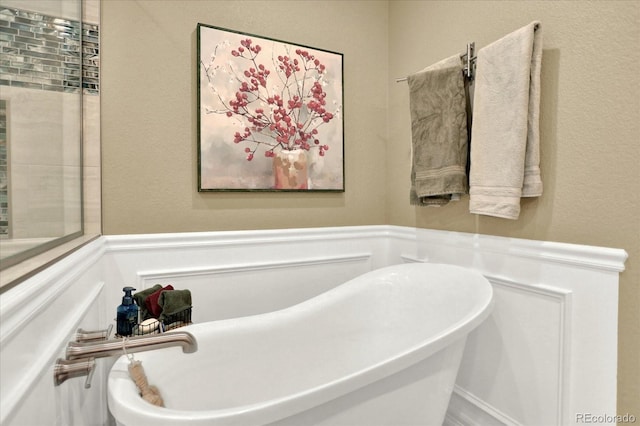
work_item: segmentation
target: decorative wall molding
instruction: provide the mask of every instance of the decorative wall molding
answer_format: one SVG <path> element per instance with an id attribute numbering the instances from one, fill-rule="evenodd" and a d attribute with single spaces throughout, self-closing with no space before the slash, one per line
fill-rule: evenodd
<path id="1" fill-rule="evenodd" d="M 88 244 L 79 251 L 64 258 L 48 268 L 45 272 L 38 274 L 11 290 L 0 295 L 0 322 L 2 326 L 0 330 L 0 346 L 4 346 L 13 335 L 27 324 L 37 317 L 74 284 L 84 271 L 100 261 L 104 252 L 104 242 L 99 239 Z"/>
<path id="2" fill-rule="evenodd" d="M 378 239 L 389 235 L 391 227 L 383 226 L 355 226 L 351 227 L 332 227 L 262 230 L 179 233 L 160 234 L 116 235 L 106 236 L 108 252 L 118 252 L 156 250 L 184 248 L 229 247 L 248 245 L 259 246 L 257 245 L 298 243 L 305 242 L 310 243 L 318 241 L 341 241 Z"/>
<path id="3" fill-rule="evenodd" d="M 207 275 L 214 275 L 234 273 L 239 273 L 251 271 L 261 271 L 309 266 L 328 265 L 342 263 L 346 263 L 365 262 L 371 259 L 372 253 L 361 253 L 352 255 L 303 258 L 289 261 L 257 262 L 242 263 L 202 268 L 181 268 L 162 270 L 142 271 L 138 272 L 138 284 L 140 288 L 148 288 L 147 283 L 157 280 L 161 280 Z"/>
<path id="4" fill-rule="evenodd" d="M 0 424 L 24 419 L 35 412 L 42 418 L 56 418 L 56 407 L 51 401 L 43 406 L 42 399 L 55 400 L 51 368 L 76 327 L 102 327 L 113 319 L 123 285 L 148 285 L 157 280 L 195 287 L 196 302 L 202 305 L 205 318 L 253 312 L 289 303 L 295 298 L 305 298 L 364 271 L 402 262 L 451 263 L 482 272 L 492 283 L 496 297 L 494 312 L 467 340 L 467 347 L 445 424 L 452 425 L 542 424 L 536 415 L 547 410 L 546 424 L 575 424 L 575 412 L 615 412 L 618 273 L 623 270 L 627 254 L 622 250 L 391 226 L 348 227 L 252 231 L 110 236 L 101 237 L 0 296 L 1 389 Z M 92 400 L 70 401 L 69 407 L 86 407 L 106 414 L 106 404 L 98 390 L 93 394 L 78 390 L 67 394 Z M 104 375 L 94 379 L 93 387 L 104 386 Z M 533 387 L 527 380 L 534 375 L 538 381 Z M 220 305 L 231 310 L 220 315 Z M 543 349 L 529 346 L 532 340 Z M 75 379 L 68 385 L 82 385 Z"/>
<path id="5" fill-rule="evenodd" d="M 553 424 L 560 425 L 570 424 L 571 417 L 569 400 L 571 335 L 571 301 L 572 291 L 557 287 L 542 285 L 531 285 L 485 274 L 486 278 L 490 281 L 495 291 L 501 289 L 516 292 L 530 298 L 538 298 L 549 301 L 552 305 L 557 305 L 558 320 L 556 325 L 549 329 L 550 334 L 553 330 L 558 333 L 558 339 L 555 346 L 557 353 L 555 378 L 555 383 L 542 383 L 542 387 L 550 388 L 554 388 L 557 395 L 557 407 L 555 411 L 555 420 Z M 476 425 L 481 426 L 497 424 L 514 425 L 521 424 L 461 386 L 456 384 L 447 423 L 451 425 Z M 496 348 L 490 344 L 475 346 L 474 360 L 479 358 L 478 350 L 486 352 L 483 356 L 488 357 L 496 356 Z M 411 255 L 402 255 L 403 261 L 407 263 L 425 262 L 424 260 Z M 478 340 L 491 342 L 491 340 L 482 334 L 483 324 L 472 335 L 481 334 Z M 513 322 L 515 318 L 503 318 L 495 319 L 499 326 L 499 322 Z M 539 327 L 542 318 L 532 322 L 532 327 Z M 523 368 L 521 377 L 525 382 L 527 372 Z M 526 334 L 528 330 L 524 328 L 519 331 Z M 464 376 L 465 372 L 459 373 Z"/>
<path id="6" fill-rule="evenodd" d="M 557 366 L 555 386 L 558 398 L 558 403 L 555 420 L 557 425 L 564 425 L 570 423 L 569 403 L 570 393 L 569 389 L 571 364 L 570 360 L 571 346 L 571 323 L 572 291 L 560 288 L 542 285 L 536 286 L 526 285 L 517 282 L 495 277 L 487 276 L 487 278 L 495 288 L 503 288 L 518 292 L 527 296 L 541 298 L 547 300 L 551 303 L 557 305 L 557 312 L 559 319 L 556 329 L 558 334 L 557 347 Z M 465 391 L 460 388 L 461 394 Z"/>
<path id="7" fill-rule="evenodd" d="M 68 311 L 66 316 L 62 317 L 54 334 L 48 336 L 46 345 L 32 362 L 25 362 L 20 371 L 20 380 L 7 384 L 2 384 L 2 388 L 9 387 L 13 390 L 9 395 L 3 395 L 0 413 L 0 424 L 4 424 L 6 419 L 10 418 L 16 408 L 30 393 L 39 380 L 47 373 L 52 371 L 50 366 L 54 364 L 59 355 L 60 348 L 65 347 L 69 340 L 69 336 L 74 334 L 82 320 L 87 314 L 88 310 L 95 305 L 104 287 L 104 282 L 92 283 L 87 293 L 79 302 L 76 308 Z M 14 352 L 20 352 L 20 348 L 12 348 Z M 33 335 L 29 335 L 24 337 L 32 339 Z M 51 318 L 52 322 L 57 318 Z"/>
<path id="8" fill-rule="evenodd" d="M 390 233 L 401 239 L 411 238 L 418 244 L 436 247 L 446 247 L 470 251 L 478 253 L 493 254 L 534 260 L 603 271 L 620 272 L 624 271 L 624 264 L 628 256 L 624 250 L 615 248 L 600 247 L 566 243 L 521 239 L 466 233 L 420 229 L 415 230 L 415 236 L 411 236 L 401 230 L 396 234 L 396 227 L 390 227 Z M 408 261 L 429 261 L 429 259 L 410 252 L 402 257 Z"/>
<path id="9" fill-rule="evenodd" d="M 94 275 L 100 275 L 100 262 L 104 251 L 103 242 L 98 240 L 91 243 L 13 289 L 0 295 L 0 345 L 1 349 L 0 362 L 0 387 L 3 391 L 0 401 L 0 424 L 4 424 L 15 415 L 18 407 L 23 406 L 47 373 L 51 373 L 52 366 L 71 336 L 89 313 L 98 307 L 105 285 L 104 281 L 94 279 Z M 49 393 L 52 400 L 54 395 L 52 376 L 48 381 L 51 385 Z"/>
<path id="10" fill-rule="evenodd" d="M 486 276 L 494 288 L 496 307 L 492 317 L 469 336 L 468 347 L 460 369 L 455 399 L 451 406 L 452 418 L 470 425 L 505 424 L 509 425 L 528 424 L 546 424 L 563 425 L 570 424 L 571 336 L 571 315 L 572 291 L 546 286 L 534 286 L 494 277 Z M 477 382 L 480 377 L 503 391 L 490 391 L 482 398 L 477 394 L 488 390 Z M 528 395 L 529 402 L 523 401 L 509 402 L 509 393 Z M 497 374 L 491 378 L 473 371 L 484 368 L 494 371 L 498 367 Z M 505 362 L 495 362 L 494 358 L 504 358 Z"/>
<path id="11" fill-rule="evenodd" d="M 333 256 L 307 256 L 301 251 L 297 257 L 282 261 L 263 261 L 255 260 L 239 263 L 224 263 L 203 267 L 196 264 L 170 268 L 145 269 L 137 272 L 137 286 L 139 290 L 151 287 L 156 284 L 171 285 L 177 289 L 190 289 L 194 303 L 192 319 L 195 323 L 263 313 L 285 308 L 328 290 L 345 281 L 372 269 L 372 253 L 362 252 L 349 253 Z M 261 257 L 250 247 L 246 247 L 241 250 L 249 260 Z"/>
<path id="12" fill-rule="evenodd" d="M 524 426 L 523 425 L 471 393 L 463 389 L 456 385 L 454 388 L 448 412 L 443 425 L 447 426 Z"/>
<path id="13" fill-rule="evenodd" d="M 616 412 L 617 334 L 618 276 L 624 269 L 627 253 L 619 249 L 421 229 L 416 229 L 415 248 L 405 245 L 398 255 L 399 262 L 421 262 L 448 263 L 470 268 L 482 273 L 492 281 L 496 297 L 495 313 L 470 335 L 458 378 L 458 387 L 519 424 L 549 424 L 562 425 L 575 424 L 575 412 Z M 453 425 L 463 417 L 473 418 L 478 407 L 455 394 L 450 409 L 449 419 Z M 500 418 L 485 420 L 492 416 L 485 412 L 480 423 L 468 422 L 462 424 L 505 424 Z M 548 352 L 543 352 L 537 345 L 548 345 Z M 494 377 L 489 372 L 492 367 L 497 372 Z"/>

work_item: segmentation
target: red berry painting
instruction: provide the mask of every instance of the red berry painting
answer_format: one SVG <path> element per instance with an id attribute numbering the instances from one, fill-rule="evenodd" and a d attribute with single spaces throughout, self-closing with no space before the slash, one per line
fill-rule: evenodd
<path id="1" fill-rule="evenodd" d="M 342 54 L 234 31 L 198 24 L 198 191 L 344 191 L 343 106 L 343 59 Z"/>

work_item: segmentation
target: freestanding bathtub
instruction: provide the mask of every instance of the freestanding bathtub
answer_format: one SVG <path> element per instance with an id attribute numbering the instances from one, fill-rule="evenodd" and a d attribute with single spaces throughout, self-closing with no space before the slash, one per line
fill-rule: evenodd
<path id="1" fill-rule="evenodd" d="M 127 426 L 234 425 L 306 426 L 311 425 L 367 426 L 380 425 L 442 425 L 468 334 L 490 314 L 493 294 L 490 283 L 480 274 L 452 265 L 415 263 L 387 267 L 364 274 L 318 296 L 283 310 L 252 316 L 192 325 L 181 329 L 192 333 L 197 338 L 198 352 L 184 355 L 180 348 L 168 348 L 135 354 L 141 360 L 150 382 L 158 387 L 164 399 L 165 408 L 152 405 L 141 399 L 127 371 L 128 359 L 122 356 L 112 367 L 108 381 L 108 405 L 118 424 Z"/>

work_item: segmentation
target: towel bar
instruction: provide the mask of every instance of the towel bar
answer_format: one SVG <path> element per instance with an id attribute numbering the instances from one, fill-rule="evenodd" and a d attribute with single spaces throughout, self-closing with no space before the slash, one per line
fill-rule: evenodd
<path id="1" fill-rule="evenodd" d="M 461 59 L 465 61 L 463 69 L 463 73 L 466 78 L 470 80 L 473 80 L 475 72 L 475 64 L 476 60 L 475 51 L 475 42 L 467 43 L 467 48 L 465 53 L 461 55 Z M 396 79 L 396 82 L 400 82 L 407 81 L 408 77 L 406 77 Z"/>

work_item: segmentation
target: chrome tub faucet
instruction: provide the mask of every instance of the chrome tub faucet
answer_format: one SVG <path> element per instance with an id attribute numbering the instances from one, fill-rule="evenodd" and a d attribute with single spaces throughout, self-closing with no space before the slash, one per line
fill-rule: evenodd
<path id="1" fill-rule="evenodd" d="M 91 332 L 92 336 L 98 334 L 105 337 L 98 339 L 79 339 L 83 341 L 68 342 L 65 359 L 58 359 L 54 368 L 54 382 L 56 386 L 73 377 L 88 376 L 84 388 L 89 388 L 92 375 L 95 368 L 95 358 L 109 357 L 177 346 L 181 346 L 184 353 L 193 353 L 197 351 L 197 343 L 195 338 L 191 333 L 183 331 L 174 331 L 165 333 L 145 335 L 125 338 L 106 339 L 107 333 L 101 333 Z"/>

